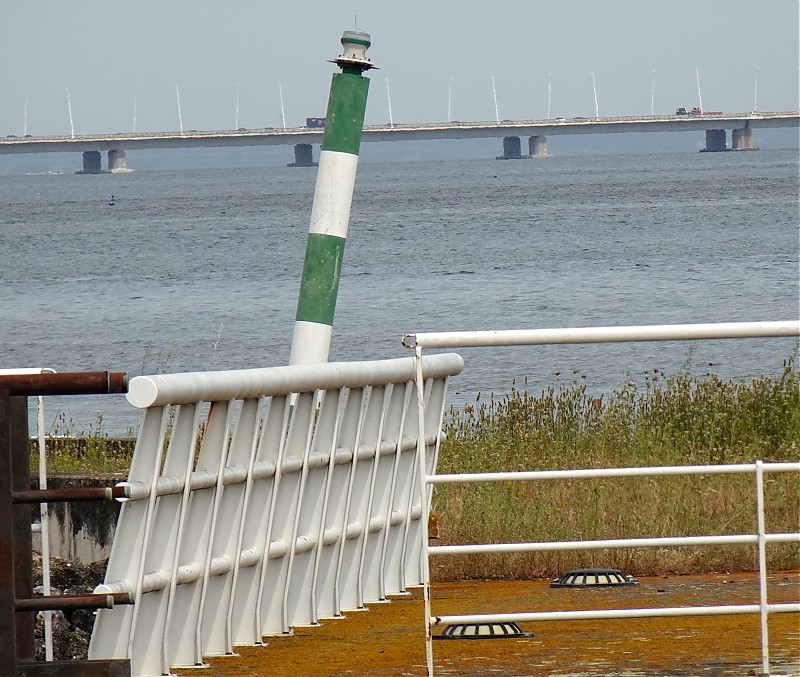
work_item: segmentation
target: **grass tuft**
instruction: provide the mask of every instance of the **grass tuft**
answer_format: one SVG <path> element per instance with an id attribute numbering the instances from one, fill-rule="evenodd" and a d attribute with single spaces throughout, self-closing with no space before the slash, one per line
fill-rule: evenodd
<path id="1" fill-rule="evenodd" d="M 73 419 L 68 420 L 62 411 L 56 419 L 52 429 L 46 438 L 45 444 L 47 455 L 47 469 L 49 473 L 128 473 L 136 440 L 133 431 L 120 438 L 112 438 L 105 429 L 102 413 L 98 414 L 96 421 L 89 426 L 89 430 L 75 431 Z M 30 466 L 32 474 L 38 473 L 39 457 L 39 447 L 38 438 L 31 438 Z"/>

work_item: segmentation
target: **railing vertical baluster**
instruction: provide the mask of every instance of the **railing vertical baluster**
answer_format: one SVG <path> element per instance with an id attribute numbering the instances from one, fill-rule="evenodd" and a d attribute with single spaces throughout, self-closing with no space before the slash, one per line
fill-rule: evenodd
<path id="1" fill-rule="evenodd" d="M 247 566 L 237 564 L 228 612 L 227 625 L 231 645 L 260 643 L 261 638 L 256 632 L 256 610 L 258 606 L 256 595 L 259 576 L 264 560 L 263 542 L 269 521 L 271 490 L 274 483 L 274 465 L 268 451 L 278 451 L 274 446 L 268 450 L 273 433 L 275 412 L 283 409 L 278 405 L 273 409 L 274 400 L 270 398 L 261 398 L 248 471 L 247 482 L 244 495 L 244 503 L 236 552 L 240 559 L 245 552 L 252 555 L 253 559 Z M 273 474 L 265 476 L 264 468 L 272 464 Z"/>
<path id="2" fill-rule="evenodd" d="M 403 461 L 403 446 L 407 415 L 414 390 L 408 382 L 400 386 L 395 386 L 395 417 L 391 432 L 395 433 L 396 447 L 391 459 L 391 477 L 389 493 L 390 494 L 386 521 L 383 560 L 379 569 L 382 578 L 380 587 L 383 600 L 388 595 L 404 592 L 401 570 L 401 552 L 404 531 L 402 522 L 396 522 L 398 516 L 405 520 L 403 512 L 406 508 L 405 495 L 405 487 L 410 479 L 401 472 Z"/>
<path id="3" fill-rule="evenodd" d="M 366 567 L 367 558 L 371 562 L 379 561 L 382 540 L 372 534 L 377 532 L 381 522 L 380 516 L 384 503 L 386 474 L 381 472 L 383 433 L 387 417 L 387 413 L 391 397 L 391 385 L 373 387 L 369 405 L 375 409 L 369 421 L 369 426 L 375 425 L 374 434 L 370 433 L 369 440 L 376 447 L 369 480 L 369 490 L 364 518 L 364 528 L 358 562 L 358 598 L 362 606 L 368 601 L 379 599 L 374 583 L 377 579 L 377 573 L 373 571 L 373 567 Z"/>
<path id="4" fill-rule="evenodd" d="M 261 568 L 259 572 L 258 589 L 255 599 L 256 603 L 256 610 L 254 634 L 258 643 L 267 632 L 271 602 L 277 586 L 271 585 L 277 580 L 273 571 L 276 565 L 272 561 L 272 552 L 273 539 L 280 527 L 279 521 L 286 518 L 285 511 L 281 510 L 281 492 L 283 488 L 283 474 L 281 468 L 286 452 L 290 421 L 293 417 L 294 408 L 288 395 L 279 398 L 281 413 L 276 410 L 275 415 L 271 422 L 271 443 L 270 454 L 274 459 L 276 467 L 270 501 L 267 524 L 263 543 Z M 267 593 L 267 573 L 274 576 Z M 273 399 L 271 410 L 275 408 L 276 403 Z"/>
<path id="5" fill-rule="evenodd" d="M 762 669 L 765 676 L 770 674 L 769 661 L 768 616 L 767 585 L 766 580 L 766 551 L 764 505 L 763 462 L 756 459 L 755 468 L 756 492 L 756 516 L 757 520 L 759 583 L 761 640 L 762 656 Z"/>
<path id="6" fill-rule="evenodd" d="M 188 517 L 188 508 L 191 496 L 191 487 L 190 480 L 194 465 L 194 453 L 197 442 L 202 410 L 197 404 L 185 404 L 178 407 L 164 465 L 163 475 L 174 474 L 182 480 L 183 486 L 179 496 L 172 497 L 162 496 L 159 501 L 159 509 L 166 513 L 165 518 L 167 529 L 172 524 L 174 530 L 171 534 L 163 553 L 165 566 L 170 573 L 170 583 L 166 593 L 167 598 L 161 626 L 154 624 L 153 632 L 163 632 L 162 644 L 161 667 L 162 672 L 168 671 L 172 664 L 176 643 L 177 628 L 181 625 L 171 623 L 172 610 L 176 595 L 180 548 L 184 536 L 184 530 Z M 177 511 L 177 523 L 173 516 Z"/>
<path id="7" fill-rule="evenodd" d="M 336 426 L 339 401 L 336 391 L 320 390 L 317 395 L 316 413 L 309 423 L 309 447 L 301 474 L 300 493 L 297 508 L 297 522 L 296 535 L 292 540 L 287 584 L 284 596 L 287 618 L 287 627 L 298 625 L 303 626 L 314 625 L 317 621 L 316 611 L 314 574 L 320 552 L 323 535 L 326 501 L 330 498 L 341 503 L 344 499 L 340 492 L 330 492 L 330 485 L 337 470 L 335 466 L 335 445 L 331 435 Z M 324 465 L 320 464 L 327 455 L 327 460 Z"/>
<path id="8" fill-rule="evenodd" d="M 247 514 L 247 503 L 246 499 L 252 483 L 252 469 L 259 436 L 259 416 L 261 409 L 261 398 L 256 397 L 243 400 L 231 446 L 228 465 L 239 470 L 244 469 L 246 474 L 244 482 L 231 484 L 226 489 L 226 498 L 220 519 L 221 525 L 220 536 L 225 536 L 221 540 L 219 552 L 231 561 L 231 572 L 225 575 L 219 602 L 219 609 L 224 609 L 224 613 L 217 611 L 214 616 L 217 630 L 224 638 L 224 651 L 228 653 L 232 651 L 232 638 L 230 618 L 233 596 L 241 560 L 241 548 L 242 526 Z"/>
<path id="9" fill-rule="evenodd" d="M 341 526 L 343 506 L 342 488 L 347 476 L 346 470 L 336 463 L 336 452 L 342 420 L 350 394 L 348 388 L 339 388 L 326 391 L 325 399 L 328 406 L 321 412 L 317 423 L 319 443 L 329 455 L 325 483 L 317 558 L 315 562 L 311 595 L 315 618 L 334 618 L 338 612 L 338 604 L 336 596 L 336 566 L 339 559 L 339 545 L 341 538 Z"/>
<path id="10" fill-rule="evenodd" d="M 428 520 L 429 510 L 426 498 L 428 494 L 427 478 L 428 470 L 426 461 L 425 418 L 422 364 L 422 348 L 418 345 L 415 349 L 415 367 L 418 414 L 418 481 L 422 507 L 420 540 L 421 544 L 420 561 L 421 566 L 424 609 L 424 623 L 426 643 L 426 665 L 428 677 L 432 677 L 433 671 L 430 594 L 428 539 Z"/>
<path id="11" fill-rule="evenodd" d="M 346 610 L 356 610 L 361 605 L 357 593 L 358 587 L 353 575 L 354 571 L 352 565 L 355 545 L 348 535 L 348 529 L 353 514 L 354 484 L 359 463 L 358 458 L 358 450 L 361 445 L 364 421 L 371 394 L 367 388 L 351 389 L 346 410 L 341 423 L 340 443 L 336 447 L 348 449 L 352 452 L 350 463 L 345 467 L 340 467 L 337 473 L 338 481 L 332 498 L 337 501 L 336 520 L 335 527 L 339 534 L 339 541 L 335 549 L 336 555 L 335 576 L 333 582 L 335 593 L 337 615 Z M 341 494 L 337 500 L 335 494 Z"/>
<path id="12" fill-rule="evenodd" d="M 40 506 L 40 530 L 42 571 L 43 594 L 48 597 L 51 593 L 50 556 L 49 517 L 49 508 L 47 503 L 43 502 Z M 44 417 L 44 400 L 43 396 L 37 396 L 37 435 L 39 451 L 39 489 L 46 489 L 48 485 L 47 478 L 47 464 L 46 439 Z M 53 633 L 52 610 L 43 611 L 44 622 L 45 660 L 49 662 L 53 660 Z"/>
<path id="13" fill-rule="evenodd" d="M 221 457 L 221 469 L 218 477 L 214 524 L 208 561 L 226 562 L 216 575 L 210 576 L 206 585 L 201 616 L 203 655 L 222 655 L 232 651 L 227 623 L 232 581 L 239 564 L 240 552 L 237 548 L 240 521 L 244 511 L 244 495 L 247 485 L 247 480 L 225 484 L 223 475 L 229 468 L 245 473 L 250 463 L 256 435 L 259 400 L 254 397 L 242 401 L 234 424 L 231 418 L 227 437 L 230 441 L 228 452 Z"/>
<path id="14" fill-rule="evenodd" d="M 350 477 L 348 481 L 346 505 L 343 526 L 340 570 L 339 579 L 339 592 L 341 599 L 341 609 L 351 610 L 363 608 L 358 577 L 358 562 L 360 555 L 360 544 L 363 533 L 357 534 L 359 525 L 364 528 L 363 522 L 364 502 L 369 491 L 368 479 L 371 475 L 372 465 L 365 459 L 359 459 L 359 451 L 369 436 L 368 414 L 373 410 L 370 406 L 372 393 L 367 387 L 360 391 L 360 407 L 358 415 L 358 426 L 352 449 L 353 457 L 350 466 Z"/>
<path id="15" fill-rule="evenodd" d="M 390 385 L 384 386 L 379 439 L 370 502 L 370 510 L 367 517 L 367 532 L 364 545 L 361 567 L 362 571 L 362 603 L 384 600 L 384 569 L 391 505 L 394 459 L 396 452 L 396 431 L 401 412 L 397 401 L 401 398 L 403 388 Z"/>
<path id="16" fill-rule="evenodd" d="M 327 390 L 325 397 L 329 405 L 319 418 L 316 431 L 321 444 L 327 444 L 326 450 L 330 455 L 328 466 L 319 532 L 318 536 L 317 555 L 314 566 L 311 595 L 315 619 L 335 617 L 339 611 L 338 592 L 336 584 L 338 572 L 339 554 L 339 546 L 342 538 L 338 487 L 341 480 L 341 469 L 336 469 L 335 458 L 339 432 L 350 393 L 347 388 Z M 323 545 L 327 529 L 339 534 L 339 542 Z"/>
<path id="17" fill-rule="evenodd" d="M 417 440 L 420 423 L 416 404 L 421 393 L 424 402 L 424 382 L 421 390 L 416 386 L 416 377 L 410 388 L 410 394 L 414 401 L 408 402 L 401 441 L 404 452 L 400 455 L 400 464 L 398 468 L 398 475 L 403 481 L 403 500 L 401 506 L 401 512 L 403 516 L 400 555 L 400 583 L 402 592 L 406 592 L 409 586 L 419 584 L 418 575 L 411 578 L 409 572 L 414 564 L 409 556 L 410 551 L 415 544 L 413 540 L 419 537 L 419 533 L 412 529 L 413 521 L 412 512 L 415 505 L 415 500 L 418 490 L 417 472 L 418 452 Z M 422 442 L 424 450 L 424 438 Z"/>

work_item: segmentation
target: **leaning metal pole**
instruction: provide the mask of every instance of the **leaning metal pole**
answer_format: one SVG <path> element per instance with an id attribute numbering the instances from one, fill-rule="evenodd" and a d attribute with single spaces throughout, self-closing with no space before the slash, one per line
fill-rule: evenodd
<path id="1" fill-rule="evenodd" d="M 335 308 L 350 212 L 369 83 L 363 72 L 374 67 L 365 55 L 370 43 L 370 35 L 356 31 L 345 31 L 341 39 L 343 53 L 334 61 L 341 69 L 341 73 L 335 73 L 332 78 L 310 224 L 289 363 L 293 365 L 327 362 L 329 353 Z"/>

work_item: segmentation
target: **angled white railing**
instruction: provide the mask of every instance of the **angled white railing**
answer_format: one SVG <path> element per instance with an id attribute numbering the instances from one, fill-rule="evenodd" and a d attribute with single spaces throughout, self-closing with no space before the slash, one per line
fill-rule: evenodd
<path id="1" fill-rule="evenodd" d="M 788 463 L 698 466 L 485 473 L 438 475 L 423 454 L 418 454 L 419 485 L 426 487 L 429 499 L 421 504 L 429 507 L 434 484 L 477 482 L 499 482 L 612 477 L 746 473 L 754 473 L 755 483 L 757 529 L 755 534 L 588 541 L 428 546 L 428 514 L 423 515 L 421 546 L 422 551 L 424 615 L 426 643 L 427 675 L 433 676 L 432 625 L 493 623 L 515 621 L 532 621 L 758 613 L 761 618 L 762 670 L 769 675 L 768 613 L 800 612 L 800 604 L 769 604 L 767 600 L 765 547 L 767 543 L 800 542 L 800 532 L 770 534 L 765 532 L 763 480 L 763 472 L 800 472 L 800 463 Z M 758 550 L 759 598 L 758 604 L 697 607 L 569 611 L 438 616 L 431 615 L 430 594 L 429 557 L 433 555 L 645 547 L 668 547 L 705 544 L 752 543 Z M 408 334 L 403 339 L 404 346 L 415 350 L 418 383 L 422 382 L 423 349 L 647 341 L 655 341 L 800 336 L 800 321 L 571 328 L 528 330 L 471 331 Z M 427 419 L 423 413 L 424 399 L 418 398 L 419 439 L 425 439 Z"/>
<path id="2" fill-rule="evenodd" d="M 145 411 L 136 445 L 104 584 L 97 592 L 132 592 L 136 603 L 98 612 L 89 650 L 89 658 L 130 658 L 133 676 L 168 674 L 171 667 L 203 665 L 203 656 L 231 653 L 234 645 L 259 644 L 263 636 L 290 632 L 293 626 L 311 625 L 423 583 L 420 553 L 423 515 L 427 515 L 416 473 L 418 452 L 431 469 L 439 447 L 448 376 L 460 373 L 464 361 L 456 354 L 426 356 L 417 375 L 413 359 L 308 365 L 234 371 L 157 375 L 131 379 L 128 400 Z M 418 445 L 418 411 L 425 417 L 426 438 Z"/>

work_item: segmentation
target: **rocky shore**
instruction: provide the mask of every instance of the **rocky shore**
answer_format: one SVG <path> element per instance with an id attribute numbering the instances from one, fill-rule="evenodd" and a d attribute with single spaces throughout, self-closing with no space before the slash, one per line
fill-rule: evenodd
<path id="1" fill-rule="evenodd" d="M 52 611 L 53 627 L 53 654 L 55 660 L 65 660 L 86 659 L 88 654 L 88 646 L 94 622 L 94 611 L 89 609 L 66 613 L 59 611 Z M 61 558 L 51 558 L 50 567 L 51 595 L 70 594 L 90 594 L 103 580 L 108 559 L 86 564 L 77 564 Z M 36 660 L 45 660 L 44 621 L 44 614 L 40 611 L 35 620 Z M 41 556 L 35 555 L 33 563 L 34 587 L 34 595 L 43 595 Z"/>

